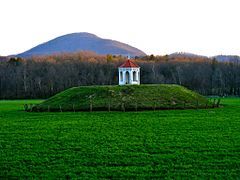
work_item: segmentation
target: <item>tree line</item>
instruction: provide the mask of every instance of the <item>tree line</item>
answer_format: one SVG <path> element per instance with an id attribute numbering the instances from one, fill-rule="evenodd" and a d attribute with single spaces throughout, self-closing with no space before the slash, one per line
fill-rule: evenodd
<path id="1" fill-rule="evenodd" d="M 47 98 L 55 94 L 68 88 L 76 86 L 95 85 L 118 85 L 118 66 L 122 64 L 126 59 L 125 57 L 108 55 L 106 56 L 100 55 L 90 52 L 80 52 L 71 54 L 61 54 L 48 56 L 34 57 L 26 59 L 18 58 L 11 58 L 0 62 L 0 99 L 14 99 L 37 98 Z M 151 55 L 143 57 L 135 57 L 135 61 L 141 68 L 141 84 L 148 84 L 162 83 L 169 84 L 179 84 L 196 91 L 203 95 L 236 96 L 240 96 L 240 64 L 236 63 L 217 62 L 216 60 L 202 57 L 185 57 L 155 56 Z"/>

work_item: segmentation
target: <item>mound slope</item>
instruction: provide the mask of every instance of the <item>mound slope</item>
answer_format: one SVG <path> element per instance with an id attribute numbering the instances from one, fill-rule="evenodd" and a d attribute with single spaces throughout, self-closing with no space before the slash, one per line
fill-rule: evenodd
<path id="1" fill-rule="evenodd" d="M 115 110 L 119 111 L 132 110 L 162 109 L 181 109 L 200 108 L 204 108 L 210 104 L 206 98 L 196 93 L 181 86 L 177 85 L 151 85 L 129 86 L 84 86 L 71 88 L 60 93 L 52 97 L 38 105 L 34 106 L 33 111 L 81 111 L 110 110 Z"/>

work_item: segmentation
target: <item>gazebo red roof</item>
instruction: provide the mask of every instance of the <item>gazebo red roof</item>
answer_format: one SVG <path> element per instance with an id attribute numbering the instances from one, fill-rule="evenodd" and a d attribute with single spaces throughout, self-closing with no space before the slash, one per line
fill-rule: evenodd
<path id="1" fill-rule="evenodd" d="M 126 62 L 122 64 L 119 68 L 139 68 L 139 66 L 131 61 L 132 60 L 127 60 Z"/>

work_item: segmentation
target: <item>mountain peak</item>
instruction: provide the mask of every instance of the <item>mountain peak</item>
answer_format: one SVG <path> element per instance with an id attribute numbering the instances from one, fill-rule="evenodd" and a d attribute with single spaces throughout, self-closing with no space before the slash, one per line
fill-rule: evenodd
<path id="1" fill-rule="evenodd" d="M 69 36 L 77 37 L 75 36 L 90 38 L 100 38 L 94 34 L 93 34 L 86 32 L 75 32 L 77 33 L 72 33 L 61 36 L 58 38 L 63 37 L 71 37 Z"/>

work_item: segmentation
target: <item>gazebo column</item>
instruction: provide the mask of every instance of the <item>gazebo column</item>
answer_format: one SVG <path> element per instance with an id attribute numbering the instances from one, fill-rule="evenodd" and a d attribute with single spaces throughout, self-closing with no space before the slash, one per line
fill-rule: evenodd
<path id="1" fill-rule="evenodd" d="M 140 83 L 140 69 L 137 74 L 138 80 L 139 85 Z"/>
<path id="2" fill-rule="evenodd" d="M 123 70 L 123 82 L 121 83 L 126 84 L 126 72 L 127 71 Z"/>
<path id="3" fill-rule="evenodd" d="M 133 70 L 130 70 L 130 84 L 132 84 L 133 80 Z"/>
<path id="4" fill-rule="evenodd" d="M 119 71 L 119 76 L 118 74 L 119 80 L 119 85 L 121 82 L 121 71 Z"/>

